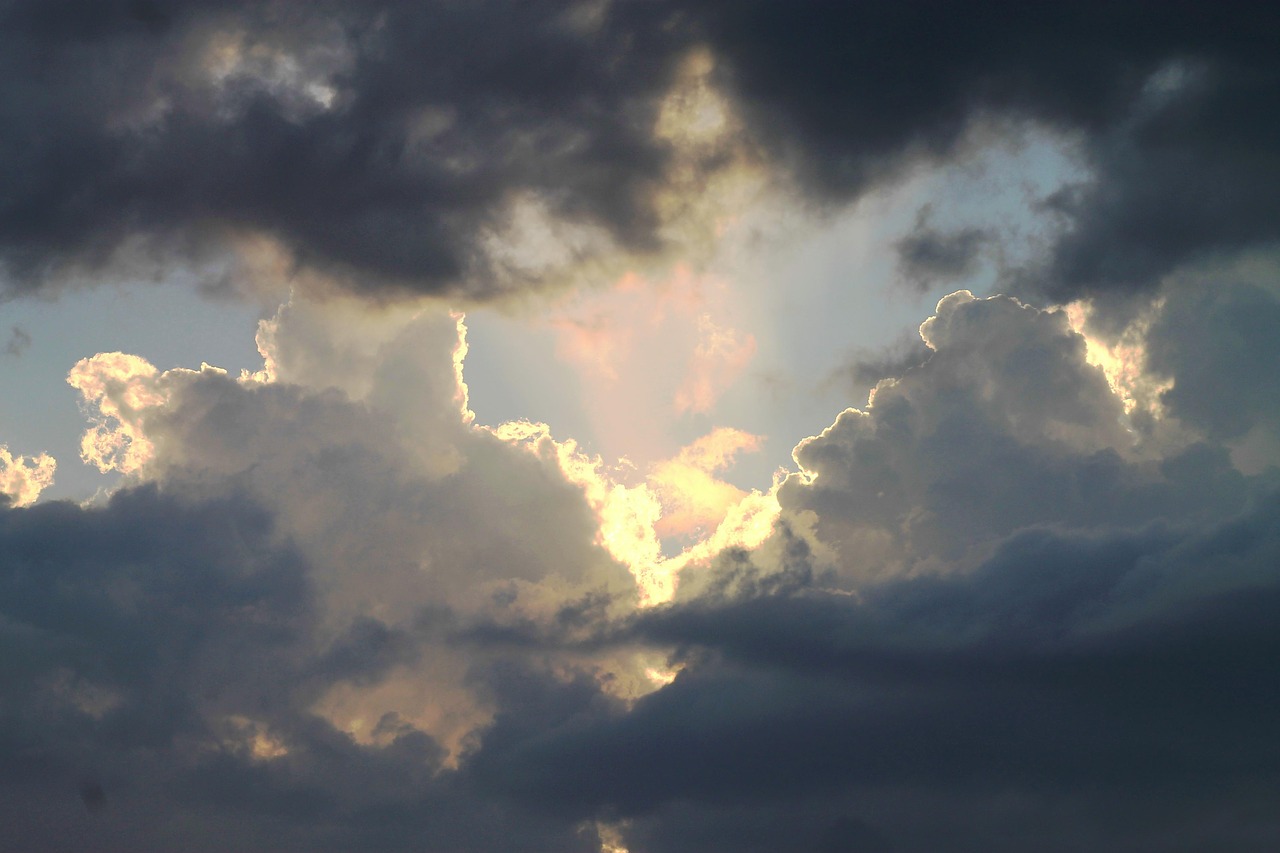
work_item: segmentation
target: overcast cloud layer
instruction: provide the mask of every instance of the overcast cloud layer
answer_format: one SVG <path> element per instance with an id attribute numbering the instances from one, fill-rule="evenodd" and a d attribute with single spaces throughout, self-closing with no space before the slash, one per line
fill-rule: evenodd
<path id="1" fill-rule="evenodd" d="M 716 64 L 711 76 L 742 120 L 737 141 L 817 198 L 841 203 L 902 176 L 914 163 L 952 159 L 982 140 L 1035 125 L 1074 140 L 1092 176 L 1041 201 L 1060 223 L 1039 269 L 1016 275 L 1021 287 L 1064 300 L 1081 293 L 1145 290 L 1183 262 L 1276 239 L 1280 166 L 1274 144 L 1280 69 L 1272 39 L 1280 20 L 1254 3 L 1114 3 L 941 5 L 933 3 L 610 2 L 322 3 L 12 1 L 1 14 L 0 148 L 6 199 L 0 211 L 0 256 L 9 293 L 44 289 L 109 268 L 136 275 L 170 262 L 281 254 L 292 264 L 325 271 L 355 291 L 440 292 L 478 296 L 564 281 L 568 268 L 615 251 L 649 255 L 676 241 L 677 216 L 660 199 L 681 173 L 683 191 L 695 190 L 733 159 L 721 146 L 689 153 L 662 123 L 662 106 L 692 49 L 708 49 Z M 556 258 L 533 260 L 510 248 L 520 227 L 548 230 L 575 243 Z M 243 268 L 220 262 L 205 270 L 206 287 L 235 286 Z M 973 238 L 960 233 L 942 256 L 962 260 Z"/>
<path id="2" fill-rule="evenodd" d="M 0 443 L 0 849 L 19 851 L 601 851 L 1275 850 L 1280 843 L 1280 677 L 1280 187 L 1278 23 L 1248 6 L 1190 4 L 654 3 L 4 3 L 0 15 L 0 260 L 8 299 L 35 298 L 127 276 L 190 277 L 213 291 L 293 294 L 258 330 L 260 371 L 170 370 L 125 352 L 87 353 L 67 374 L 87 418 L 82 460 L 124 478 L 111 496 L 82 504 L 38 499 L 65 460 Z M 891 244 L 906 288 L 927 289 L 989 269 L 1007 296 L 952 292 L 922 321 L 917 342 L 849 366 L 856 391 L 767 491 L 746 492 L 718 478 L 758 437 L 724 424 L 645 472 L 611 465 L 541 423 L 478 424 L 468 399 L 466 321 L 435 296 L 470 304 L 615 277 L 649 263 L 696 265 L 720 231 L 725 176 L 751 175 L 780 196 L 830 215 L 930 168 L 1034 131 L 1070 148 L 1083 177 L 1038 199 L 1032 251 L 987 221 L 954 221 L 929 203 Z M 692 356 L 745 370 L 756 340 L 711 320 Z M 32 336 L 14 326 L 9 355 L 21 360 Z M 579 327 L 583 354 L 608 345 Z"/>

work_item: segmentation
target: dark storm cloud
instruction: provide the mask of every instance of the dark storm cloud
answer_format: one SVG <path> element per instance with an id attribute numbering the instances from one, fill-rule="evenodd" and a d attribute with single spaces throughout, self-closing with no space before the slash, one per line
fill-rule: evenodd
<path id="1" fill-rule="evenodd" d="M 666 650 L 683 669 L 672 684 L 625 707 L 587 679 L 506 678 L 504 709 L 463 771 L 481 786 L 543 810 L 620 819 L 629 849 L 644 851 L 773 850 L 1269 849 L 1280 835 L 1268 804 L 1280 789 L 1280 754 L 1267 741 L 1280 684 L 1270 671 L 1280 643 L 1280 509 L 1275 468 L 1250 477 L 1233 468 L 1226 449 L 1211 441 L 1165 446 L 1124 429 L 1121 405 L 1061 312 L 1039 311 L 1005 297 L 977 300 L 962 292 L 946 298 L 921 329 L 931 354 L 880 385 L 865 411 L 850 410 L 794 453 L 803 470 L 780 488 L 781 521 L 772 539 L 757 549 L 723 552 L 711 568 L 684 571 L 675 604 L 619 620 L 597 619 L 591 633 L 569 625 L 507 623 L 465 634 L 476 645 L 561 652 L 640 644 Z M 1236 395 L 1271 393 L 1274 373 L 1234 377 L 1233 352 L 1258 350 L 1249 323 L 1238 334 L 1229 318 L 1253 313 L 1266 328 L 1268 297 L 1240 283 L 1213 295 L 1193 283 L 1169 296 L 1168 347 L 1203 339 L 1210 370 L 1223 369 L 1225 389 L 1212 399 L 1226 423 Z M 1262 403 L 1234 415 L 1245 426 L 1267 415 Z"/>
<path id="2" fill-rule="evenodd" d="M 930 208 L 926 206 L 918 213 L 914 229 L 895 244 L 900 276 L 915 289 L 924 291 L 941 282 L 953 281 L 970 275 L 976 271 L 981 250 L 993 238 L 990 233 L 982 229 L 969 227 L 951 231 L 942 231 L 929 224 Z"/>
<path id="3" fill-rule="evenodd" d="M 1231 281 L 1228 276 L 1217 275 L 1201 287 L 1171 291 L 1161 315 L 1148 336 L 1149 369 L 1172 378 L 1175 384 L 1162 395 L 1174 414 L 1218 439 L 1236 439 L 1258 426 L 1273 433 L 1280 428 L 1280 395 L 1276 395 L 1275 378 L 1280 372 L 1280 300 L 1251 281 Z"/>
<path id="4" fill-rule="evenodd" d="M 1046 200 L 1048 209 L 1064 215 L 1070 227 L 1054 247 L 1045 270 L 1049 296 L 1062 299 L 1099 292 L 1144 289 L 1182 264 L 1232 250 L 1274 243 L 1280 236 L 1280 207 L 1275 189 L 1280 185 L 1280 149 L 1274 117 L 1280 109 L 1280 63 L 1273 54 L 1242 50 L 1240 55 L 1215 56 L 1199 65 L 1194 47 L 1187 65 L 1175 65 L 1149 82 L 1130 119 L 1090 139 L 1087 151 L 1096 176 L 1086 185 L 1068 188 Z M 1235 13 L 1239 24 L 1272 34 L 1280 32 L 1280 21 L 1250 12 Z"/>
<path id="5" fill-rule="evenodd" d="M 486 799 L 440 771 L 444 752 L 432 738 L 388 713 L 378 725 L 379 745 L 362 745 L 308 710 L 328 685 L 371 683 L 418 652 L 431 628 L 427 617 L 416 635 L 365 617 L 335 631 L 321 626 L 322 612 L 306 561 L 278 535 L 271 516 L 241 496 L 192 502 L 152 487 L 120 490 L 105 507 L 85 509 L 63 502 L 16 510 L 0 506 L 0 630 L 5 652 L 0 669 L 5 697 L 0 706 L 0 817 L 6 849 L 25 850 L 504 850 L 514 836 L 529 850 L 595 850 L 598 846 L 571 821 L 554 820 Z M 289 752 L 266 763 L 254 752 L 265 744 Z"/>
<path id="6" fill-rule="evenodd" d="M 630 6 L 596 20 L 572 3 L 549 2 L 276 4 L 252 2 L 66 2 L 7 3 L 0 29 L 0 147 L 4 203 L 0 207 L 0 251 L 10 292 L 32 291 L 74 267 L 96 268 L 134 240 L 133 252 L 209 252 L 237 235 L 264 234 L 282 242 L 300 264 L 342 275 L 353 288 L 400 287 L 431 291 L 500 287 L 480 245 L 484 229 L 498 226 L 506 204 L 521 190 L 532 191 L 558 215 L 603 226 L 623 245 L 653 245 L 651 193 L 665 155 L 650 131 L 676 53 L 670 37 L 652 21 L 635 27 L 628 19 Z"/>
<path id="7" fill-rule="evenodd" d="M 539 277 L 487 243 L 522 193 L 534 197 L 560 220 L 601 227 L 616 244 L 643 251 L 660 247 L 655 196 L 672 148 L 654 132 L 658 104 L 688 48 L 706 43 L 718 59 L 717 77 L 744 118 L 749 140 L 817 197 L 847 201 L 919 161 L 956 156 L 975 123 L 1011 117 L 1076 136 L 1094 179 L 1045 201 L 1066 223 L 1035 286 L 1055 296 L 1142 287 L 1188 258 L 1273 240 L 1280 225 L 1280 157 L 1274 144 L 1280 82 L 1273 46 L 1277 15 L 1254 4 L 1149 3 L 989 4 L 887 3 L 514 2 L 438 3 L 93 2 L 20 0 L 6 5 L 0 34 L 0 188 L 0 256 L 9 293 L 29 291 L 115 263 L 154 273 L 176 257 L 206 258 L 239 239 L 261 234 L 279 242 L 299 268 L 326 271 L 353 289 L 485 293 L 533 283 Z M 962 231 L 947 241 L 926 241 L 907 255 L 963 268 L 977 237 Z"/>
<path id="8" fill-rule="evenodd" d="M 890 2 L 783 4 L 752 0 L 731 4 L 692 4 L 701 26 L 726 61 L 722 76 L 773 155 L 792 166 L 814 193 L 836 200 L 849 197 L 923 159 L 942 159 L 961 153 L 967 131 L 987 118 L 1027 120 L 1076 137 L 1094 179 L 1049 201 L 1065 218 L 1066 231 L 1050 249 L 1044 268 L 1022 286 L 1062 299 L 1109 289 L 1142 289 L 1182 262 L 1209 252 L 1274 241 L 1280 234 L 1280 153 L 1275 116 L 1280 113 L 1280 62 L 1272 46 L 1280 25 L 1276 10 L 1249 3 L 1206 4 L 1193 2 L 982 3 Z"/>
<path id="9" fill-rule="evenodd" d="M 451 772 L 434 740 L 388 713 L 377 727 L 380 743 L 361 745 L 307 710 L 320 688 L 337 680 L 374 678 L 418 639 L 364 619 L 325 641 L 305 561 L 275 534 L 271 518 L 242 499 L 193 503 L 147 488 L 121 491 L 106 507 L 88 510 L 60 503 L 0 512 L 0 575 L 6 643 L 0 811 L 14 849 L 471 850 L 598 850 L 583 821 L 621 819 L 625 841 L 635 851 L 1039 849 L 1268 849 L 1280 832 L 1269 809 L 1280 781 L 1280 759 L 1271 737 L 1280 690 L 1271 666 L 1280 648 L 1278 498 L 1262 496 L 1241 514 L 1204 529 L 1157 524 L 1139 530 L 1084 533 L 1029 529 L 1011 538 L 971 574 L 887 582 L 847 596 L 819 587 L 803 547 L 789 548 L 786 580 L 770 582 L 761 555 L 729 554 L 715 570 L 733 575 L 704 596 L 612 623 L 592 605 L 572 608 L 623 645 L 673 649 L 685 668 L 673 684 L 630 705 L 605 692 L 596 672 L 548 665 L 555 625 L 523 650 L 477 656 L 471 678 L 493 698 L 497 712 Z M 253 753 L 258 735 L 289 750 L 267 762 Z"/>
<path id="10" fill-rule="evenodd" d="M 681 649 L 686 668 L 671 686 L 641 700 L 626 714 L 584 686 L 561 685 L 538 702 L 548 716 L 534 721 L 500 718 L 471 766 L 489 784 L 553 810 L 587 806 L 634 821 L 627 837 L 643 851 L 868 849 L 957 850 L 1196 848 L 1203 845 L 1262 850 L 1275 843 L 1280 828 L 1264 805 L 1280 785 L 1280 756 L 1270 739 L 1280 687 L 1270 664 L 1280 649 L 1280 591 L 1273 568 L 1280 554 L 1274 495 L 1238 517 L 1205 531 L 1157 526 L 1140 531 L 1081 536 L 1032 530 L 1011 539 L 972 575 L 898 581 L 863 590 L 860 599 L 800 586 L 771 593 L 705 598 L 640 616 L 634 630 L 652 642 Z M 829 835 L 839 825 L 849 829 L 842 848 Z M 743 810 L 756 816 L 734 829 L 731 816 Z"/>

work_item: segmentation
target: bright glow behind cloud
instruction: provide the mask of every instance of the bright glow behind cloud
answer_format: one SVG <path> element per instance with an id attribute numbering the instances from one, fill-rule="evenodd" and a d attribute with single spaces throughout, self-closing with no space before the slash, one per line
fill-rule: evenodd
<path id="1" fill-rule="evenodd" d="M 735 452 L 756 447 L 757 438 L 737 430 L 719 429 L 683 449 L 675 458 L 655 464 L 645 483 L 626 485 L 628 470 L 607 467 L 601 458 L 583 453 L 574 440 L 555 441 L 546 425 L 512 421 L 492 429 L 496 436 L 555 459 L 567 480 L 581 487 L 600 524 L 597 541 L 635 576 L 641 606 L 653 606 L 673 599 L 681 570 L 691 565 L 705 562 L 726 547 L 755 547 L 769 535 L 778 509 L 773 493 L 745 492 L 712 477 L 712 472 L 728 464 Z M 698 536 L 674 557 L 663 556 L 661 535 Z"/>

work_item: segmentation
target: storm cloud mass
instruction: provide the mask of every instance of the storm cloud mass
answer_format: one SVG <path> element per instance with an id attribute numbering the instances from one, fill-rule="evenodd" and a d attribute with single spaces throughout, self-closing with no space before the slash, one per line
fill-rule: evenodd
<path id="1" fill-rule="evenodd" d="M 879 3 L 475 2 L 471 3 L 15 2 L 2 12 L 0 110 L 4 203 L 0 211 L 0 252 L 9 293 L 51 287 L 114 266 L 136 273 L 169 259 L 251 254 L 265 242 L 300 267 L 324 270 L 351 290 L 486 295 L 563 280 L 568 266 L 613 250 L 649 254 L 672 242 L 673 214 L 660 203 L 680 142 L 661 131 L 661 106 L 691 49 L 705 48 L 719 61 L 713 75 L 743 119 L 742 142 L 821 199 L 843 201 L 897 179 L 914 164 L 957 157 L 979 137 L 1037 125 L 1077 140 L 1092 177 L 1042 200 L 1066 222 L 1041 264 L 1022 284 L 1058 299 L 1110 290 L 1145 290 L 1185 260 L 1274 241 L 1280 224 L 1275 120 L 1280 69 L 1272 44 L 1277 14 L 1254 4 L 1148 3 L 991 4 Z M 555 263 L 533 265 L 500 248 L 522 211 L 578 235 L 579 245 Z M 711 149 L 691 158 L 696 187 L 726 165 L 726 152 Z M 205 284 L 223 288 L 238 275 L 224 265 Z"/>
<path id="2" fill-rule="evenodd" d="M 111 492 L 83 502 L 39 499 L 71 460 L 0 443 L 0 849 L 18 851 L 591 851 L 1275 850 L 1280 843 L 1280 676 L 1280 65 L 1276 13 L 1234 3 L 624 2 L 11 2 L 0 5 L 0 288 L 8 305 L 141 278 L 237 299 L 290 294 L 256 329 L 261 363 L 237 376 L 214 366 L 166 370 L 130 352 L 87 352 L 65 371 L 86 422 L 81 460 L 120 478 Z M 750 491 L 725 479 L 736 457 L 763 444 L 716 407 L 734 382 L 766 382 L 747 367 L 767 341 L 734 302 L 751 298 L 703 269 L 737 221 L 773 204 L 826 223 L 931 176 L 1049 139 L 1071 170 L 1026 187 L 1023 232 L 1003 227 L 1009 212 L 912 195 L 900 230 L 875 232 L 905 299 L 956 281 L 904 344 L 858 357 L 847 407 L 806 431 L 770 488 Z M 626 307 L 554 316 L 559 357 L 585 363 L 583 386 L 637 399 L 638 419 L 699 425 L 675 455 L 614 464 L 543 422 L 484 423 L 471 408 L 466 309 L 536 310 L 537 299 L 589 291 Z M 11 370 L 31 364 L 50 331 L 8 322 Z M 843 317 L 810 318 L 809 340 L 836 353 L 851 351 Z M 670 400 L 650 406 L 645 376 L 679 366 Z M 652 330 L 680 322 L 692 331 L 687 354 Z M 635 371 L 617 353 L 635 340 L 654 342 Z"/>

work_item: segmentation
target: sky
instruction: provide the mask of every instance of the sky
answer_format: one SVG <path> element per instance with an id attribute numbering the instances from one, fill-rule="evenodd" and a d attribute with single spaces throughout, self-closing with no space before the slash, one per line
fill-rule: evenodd
<path id="1" fill-rule="evenodd" d="M 0 15 L 0 849 L 16 851 L 580 851 L 594 853 L 1277 849 L 1280 607 L 1280 18 L 1255 4 L 830 2 L 659 0 L 320 0 L 7 0 Z"/>

